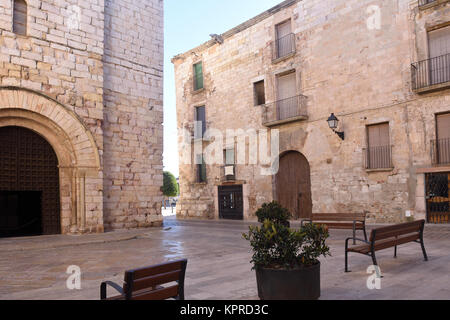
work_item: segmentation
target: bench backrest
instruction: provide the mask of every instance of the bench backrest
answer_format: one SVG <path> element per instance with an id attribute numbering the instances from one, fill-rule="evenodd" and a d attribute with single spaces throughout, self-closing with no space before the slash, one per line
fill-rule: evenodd
<path id="1" fill-rule="evenodd" d="M 371 233 L 370 241 L 374 241 L 392 238 L 399 236 L 404 236 L 412 234 L 416 234 L 419 236 L 423 231 L 425 223 L 425 219 L 417 221 L 405 223 L 373 229 Z"/>
<path id="2" fill-rule="evenodd" d="M 312 222 L 313 221 L 348 221 L 352 222 L 356 220 L 357 221 L 359 221 L 364 222 L 366 217 L 366 213 L 313 213 L 311 217 Z"/>
<path id="3" fill-rule="evenodd" d="M 124 285 L 123 289 L 126 300 L 164 300 L 172 298 L 179 300 L 184 300 L 184 284 L 187 262 L 187 260 L 180 260 L 154 266 L 127 271 L 125 273 Z M 163 288 L 161 285 L 170 283 L 175 282 L 175 284 Z"/>

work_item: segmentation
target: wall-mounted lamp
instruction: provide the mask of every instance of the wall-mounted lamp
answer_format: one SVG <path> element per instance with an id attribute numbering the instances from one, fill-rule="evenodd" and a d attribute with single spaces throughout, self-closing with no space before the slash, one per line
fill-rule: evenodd
<path id="1" fill-rule="evenodd" d="M 345 135 L 344 132 L 342 132 L 336 131 L 338 127 L 339 123 L 339 119 L 332 113 L 330 117 L 329 117 L 327 121 L 330 128 L 331 129 L 343 140 L 345 139 Z"/>

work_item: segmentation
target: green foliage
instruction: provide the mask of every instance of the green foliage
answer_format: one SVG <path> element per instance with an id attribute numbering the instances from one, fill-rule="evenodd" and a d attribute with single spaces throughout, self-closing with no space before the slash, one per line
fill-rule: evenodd
<path id="1" fill-rule="evenodd" d="M 263 204 L 261 208 L 256 211 L 256 215 L 260 224 L 267 220 L 271 221 L 275 223 L 280 223 L 286 225 L 288 221 L 291 216 L 290 212 L 285 208 L 283 208 L 278 202 L 274 201 L 272 202 Z"/>
<path id="2" fill-rule="evenodd" d="M 286 211 L 289 213 L 287 209 L 280 210 L 280 205 L 275 203 L 265 204 L 259 211 L 261 218 L 265 218 L 261 226 L 256 227 L 252 226 L 249 227 L 249 232 L 243 235 L 244 239 L 248 240 L 253 250 L 253 256 L 251 261 L 255 267 L 262 267 L 280 269 L 295 269 L 303 266 L 307 266 L 316 264 L 320 256 L 326 257 L 329 253 L 329 248 L 325 242 L 329 236 L 327 228 L 323 226 L 312 224 L 306 224 L 298 230 L 290 229 L 286 224 Z M 271 213 L 266 210 L 272 207 L 276 210 Z"/>
<path id="3" fill-rule="evenodd" d="M 178 184 L 174 175 L 169 172 L 163 172 L 163 186 L 162 190 L 164 195 L 168 197 L 174 197 L 178 195 L 179 193 L 179 189 Z"/>

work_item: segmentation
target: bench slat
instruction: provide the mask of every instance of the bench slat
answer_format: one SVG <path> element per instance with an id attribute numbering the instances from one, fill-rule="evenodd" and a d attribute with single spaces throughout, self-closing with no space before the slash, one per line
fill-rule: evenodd
<path id="1" fill-rule="evenodd" d="M 154 266 L 146 268 L 131 270 L 128 272 L 134 273 L 134 279 L 137 280 L 141 278 L 145 278 L 174 271 L 175 270 L 180 270 L 184 269 L 182 267 L 183 261 L 177 261 L 175 262 L 167 263 Z"/>
<path id="2" fill-rule="evenodd" d="M 322 225 L 326 225 L 328 228 L 333 229 L 352 229 L 353 227 L 353 223 L 345 223 L 333 222 L 329 222 L 323 221 L 325 222 L 319 221 L 321 222 L 314 222 L 315 224 Z M 361 223 L 356 223 L 355 226 L 356 230 L 362 230 L 364 229 L 364 225 Z"/>
<path id="3" fill-rule="evenodd" d="M 383 227 L 372 230 L 370 239 L 376 240 L 380 240 L 388 238 L 395 236 L 399 236 L 407 234 L 416 232 L 420 232 L 423 222 L 421 221 L 414 221 L 416 222 L 406 223 L 402 224 L 393 226 Z"/>
<path id="4" fill-rule="evenodd" d="M 380 240 L 375 242 L 374 249 L 376 251 L 377 251 L 389 248 L 414 241 L 420 239 L 420 234 L 411 234 L 413 235 L 409 235 L 401 237 L 395 238 L 393 237 L 389 239 Z M 362 244 L 364 245 L 360 245 L 348 248 L 348 251 L 353 252 L 355 252 L 365 254 L 370 253 L 371 249 L 369 244 Z"/>
<path id="5" fill-rule="evenodd" d="M 179 289 L 179 285 L 175 285 L 169 287 L 143 293 L 138 293 L 137 295 L 133 295 L 132 300 L 164 300 L 177 297 Z"/>
<path id="6" fill-rule="evenodd" d="M 138 291 L 144 289 L 153 287 L 175 281 L 179 280 L 180 276 L 181 270 L 178 270 L 154 276 L 139 279 L 134 281 L 133 284 L 133 291 Z"/>

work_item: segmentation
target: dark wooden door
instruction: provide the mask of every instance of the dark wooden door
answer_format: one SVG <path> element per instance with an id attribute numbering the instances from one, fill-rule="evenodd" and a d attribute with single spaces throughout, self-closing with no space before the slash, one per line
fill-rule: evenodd
<path id="1" fill-rule="evenodd" d="M 427 217 L 428 223 L 442 224 L 446 224 L 450 223 L 450 196 L 449 192 L 450 188 L 450 173 L 434 173 L 426 175 L 426 190 L 427 212 Z"/>
<path id="2" fill-rule="evenodd" d="M 57 156 L 49 143 L 42 137 L 36 133 L 26 128 L 9 126 L 0 128 L 0 191 L 2 195 L 2 200 L 0 204 L 0 233 L 3 229 L 3 234 L 17 236 L 33 234 L 60 234 L 59 173 Z M 37 227 L 30 233 L 30 224 L 34 221 L 39 221 L 39 233 Z M 22 206 L 25 201 L 29 206 Z"/>
<path id="3" fill-rule="evenodd" d="M 243 220 L 243 190 L 242 185 L 234 185 L 232 186 L 219 186 L 218 195 L 219 193 L 219 215 L 220 219 Z"/>
<path id="4" fill-rule="evenodd" d="M 279 171 L 276 177 L 276 192 L 277 200 L 281 205 L 289 210 L 294 219 L 310 218 L 312 213 L 311 183 L 310 176 L 310 167 L 306 158 L 301 154 L 297 152 L 289 152 L 280 158 L 280 162 Z"/>

